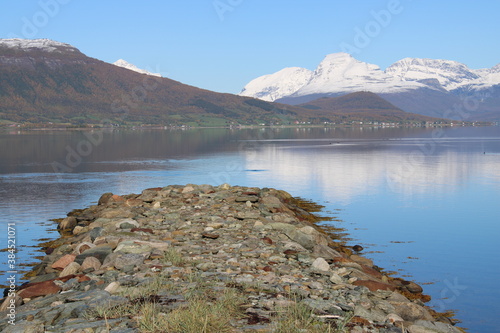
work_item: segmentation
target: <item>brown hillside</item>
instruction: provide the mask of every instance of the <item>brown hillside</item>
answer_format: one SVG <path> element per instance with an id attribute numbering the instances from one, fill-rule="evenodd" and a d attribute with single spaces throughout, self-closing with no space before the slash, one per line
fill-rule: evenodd
<path id="1" fill-rule="evenodd" d="M 323 117 L 339 116 L 343 119 L 348 118 L 354 120 L 366 121 L 395 122 L 407 122 L 440 121 L 441 119 L 406 112 L 402 110 L 375 94 L 370 92 L 357 92 L 337 97 L 330 97 L 320 98 L 310 102 L 298 105 L 313 111 L 315 115 Z"/>

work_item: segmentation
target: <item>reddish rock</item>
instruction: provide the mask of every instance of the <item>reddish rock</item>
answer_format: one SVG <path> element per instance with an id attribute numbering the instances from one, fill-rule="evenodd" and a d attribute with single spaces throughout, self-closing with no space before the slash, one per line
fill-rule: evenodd
<path id="1" fill-rule="evenodd" d="M 265 266 L 264 268 L 263 266 L 263 270 L 267 272 L 273 271 L 271 270 L 273 269 L 269 266 Z"/>
<path id="2" fill-rule="evenodd" d="M 149 228 L 133 228 L 132 227 L 131 232 L 143 232 L 147 233 L 154 234 L 153 230 Z"/>
<path id="3" fill-rule="evenodd" d="M 367 287 L 370 291 L 383 290 L 388 290 L 392 291 L 396 290 L 396 287 L 382 282 L 373 281 L 365 280 L 358 280 L 353 283 L 353 285 L 359 286 L 363 286 Z"/>
<path id="4" fill-rule="evenodd" d="M 40 296 L 44 296 L 57 293 L 62 289 L 54 283 L 54 280 L 51 280 L 42 282 L 39 283 L 29 284 L 17 294 L 22 298 L 32 298 Z"/>
<path id="5" fill-rule="evenodd" d="M 283 253 L 287 256 L 296 256 L 299 252 L 295 250 L 289 249 L 287 251 L 286 249 Z"/>
<path id="6" fill-rule="evenodd" d="M 402 284 L 409 292 L 417 294 L 423 292 L 423 288 L 419 285 L 411 281 L 404 281 L 403 279 Z"/>
<path id="7" fill-rule="evenodd" d="M 81 276 L 80 276 L 78 280 L 79 284 L 81 282 L 87 281 L 90 281 L 91 279 L 91 278 L 85 275 Z"/>
<path id="8" fill-rule="evenodd" d="M 70 254 L 66 254 L 68 255 L 65 255 L 52 264 L 51 266 L 53 269 L 62 270 L 75 260 L 76 256 L 77 255 Z"/>
<path id="9" fill-rule="evenodd" d="M 143 191 L 161 191 L 162 189 L 162 187 L 157 187 L 155 188 L 149 188 Z"/>
<path id="10" fill-rule="evenodd" d="M 352 260 L 342 257 L 335 257 L 332 259 L 334 263 L 342 264 L 354 262 Z"/>
<path id="11" fill-rule="evenodd" d="M 358 316 L 356 316 L 352 318 L 349 323 L 350 323 L 363 326 L 368 326 L 372 324 L 366 319 Z"/>
<path id="12" fill-rule="evenodd" d="M 220 235 L 211 233 L 203 233 L 202 236 L 203 238 L 216 239 L 220 237 Z"/>
<path id="13" fill-rule="evenodd" d="M 374 277 L 378 279 L 381 279 L 383 275 L 378 271 L 371 267 L 365 265 L 361 265 L 363 272 Z"/>
<path id="14" fill-rule="evenodd" d="M 272 245 L 273 243 L 272 239 L 271 239 L 268 237 L 264 237 L 262 240 L 263 242 L 269 245 Z"/>
<path id="15" fill-rule="evenodd" d="M 115 202 L 124 202 L 125 200 L 122 196 L 116 195 L 112 195 L 110 199 L 110 201 Z"/>

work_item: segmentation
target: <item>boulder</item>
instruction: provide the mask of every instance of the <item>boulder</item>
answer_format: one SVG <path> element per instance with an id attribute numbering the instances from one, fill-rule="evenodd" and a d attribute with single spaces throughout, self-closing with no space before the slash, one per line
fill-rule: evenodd
<path id="1" fill-rule="evenodd" d="M 359 264 L 364 265 L 371 267 L 373 267 L 373 261 L 367 258 L 357 255 L 351 255 L 350 258 L 353 261 Z"/>
<path id="2" fill-rule="evenodd" d="M 79 263 L 81 265 L 85 259 L 85 258 L 90 257 L 94 257 L 96 258 L 102 263 L 107 256 L 112 253 L 113 249 L 111 246 L 107 245 L 101 245 L 88 249 L 80 254 L 75 258 L 75 262 Z"/>
<path id="3" fill-rule="evenodd" d="M 113 195 L 114 194 L 109 192 L 107 193 L 102 194 L 98 201 L 98 205 L 106 205 L 110 199 Z"/>
<path id="4" fill-rule="evenodd" d="M 315 259 L 312 264 L 311 266 L 312 268 L 313 269 L 321 271 L 328 271 L 330 270 L 330 266 L 326 261 L 324 258 L 318 257 L 320 258 Z"/>
<path id="5" fill-rule="evenodd" d="M 74 216 L 70 216 L 63 219 L 59 222 L 58 229 L 61 230 L 65 230 L 72 231 L 77 224 L 77 220 Z"/>
<path id="6" fill-rule="evenodd" d="M 146 256 L 142 255 L 143 254 L 132 253 L 115 252 L 106 257 L 103 263 L 103 267 L 108 267 L 112 266 L 117 269 L 121 270 L 125 267 L 130 265 L 133 267 L 142 265 Z"/>
<path id="7" fill-rule="evenodd" d="M 81 266 L 76 262 L 71 262 L 70 264 L 66 266 L 59 276 L 62 277 L 63 277 L 77 273 Z"/>
<path id="8" fill-rule="evenodd" d="M 18 295 L 22 298 L 32 298 L 40 296 L 44 296 L 57 293 L 62 289 L 54 283 L 54 280 L 50 280 L 42 282 L 30 284 L 26 287 L 18 292 Z"/>
<path id="9" fill-rule="evenodd" d="M 395 308 L 394 312 L 406 321 L 410 321 L 413 322 L 419 320 L 428 320 L 432 321 L 433 319 L 432 315 L 430 314 L 428 310 L 421 306 L 415 303 L 411 302 L 390 302 Z"/>
<path id="10" fill-rule="evenodd" d="M 74 262 L 76 255 L 72 254 L 67 254 L 58 259 L 58 260 L 51 265 L 51 268 L 59 270 L 62 270 L 66 268 L 70 263 Z"/>
<path id="11" fill-rule="evenodd" d="M 359 286 L 363 286 L 367 287 L 370 291 L 384 290 L 388 290 L 392 291 L 396 290 L 396 287 L 382 282 L 373 281 L 369 280 L 358 280 L 353 282 L 353 285 Z"/>

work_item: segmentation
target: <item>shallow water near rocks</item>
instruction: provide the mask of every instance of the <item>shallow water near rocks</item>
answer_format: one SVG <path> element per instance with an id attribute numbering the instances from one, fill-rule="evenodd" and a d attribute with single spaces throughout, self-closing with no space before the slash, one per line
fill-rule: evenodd
<path id="1" fill-rule="evenodd" d="M 497 279 L 500 275 L 499 248 L 495 245 L 500 231 L 498 203 L 500 198 L 500 126 L 441 129 L 351 128 L 246 129 L 242 130 L 215 129 L 164 131 L 138 131 L 126 130 L 98 132 L 65 131 L 43 132 L 0 132 L 0 222 L 2 226 L 1 249 L 7 246 L 7 223 L 16 223 L 17 244 L 20 248 L 15 268 L 21 270 L 35 258 L 37 240 L 59 236 L 51 219 L 63 217 L 71 210 L 93 205 L 104 191 L 119 194 L 138 193 L 149 187 L 192 183 L 217 185 L 223 183 L 282 189 L 325 206 L 324 215 L 332 216 L 337 227 L 346 229 L 351 240 L 348 245 L 361 244 L 364 248 L 363 253 L 381 267 L 424 285 L 424 290 L 434 298 L 430 304 L 440 311 L 454 309 L 469 332 L 500 332 L 495 320 L 500 308 L 497 301 L 500 297 Z M 0 284 L 7 284 L 7 252 L 0 252 Z"/>

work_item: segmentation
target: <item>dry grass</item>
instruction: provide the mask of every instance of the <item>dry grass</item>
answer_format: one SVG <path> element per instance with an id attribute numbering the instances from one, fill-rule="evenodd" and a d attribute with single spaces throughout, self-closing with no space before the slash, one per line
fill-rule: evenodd
<path id="1" fill-rule="evenodd" d="M 239 306 L 242 302 L 241 296 L 233 289 L 228 289 L 218 299 L 211 301 L 201 297 L 194 297 L 190 299 L 187 307 L 174 310 L 161 318 L 163 322 L 161 326 L 162 330 L 154 331 L 144 331 L 148 332 L 195 333 L 223 333 L 232 331 L 231 320 L 243 317 Z"/>
<path id="2" fill-rule="evenodd" d="M 183 257 L 177 250 L 173 248 L 169 248 L 164 254 L 163 258 L 161 258 L 161 262 L 164 263 L 170 262 L 172 265 L 180 267 L 186 264 L 186 260 Z"/>
<path id="3" fill-rule="evenodd" d="M 294 305 L 282 308 L 278 313 L 275 324 L 276 328 L 274 332 L 279 333 L 300 333 L 304 332 L 313 333 L 342 333 L 348 331 L 346 327 L 347 323 L 351 320 L 352 316 L 350 315 L 330 323 L 327 323 L 321 320 L 313 314 L 312 310 L 300 302 L 294 304 Z"/>

